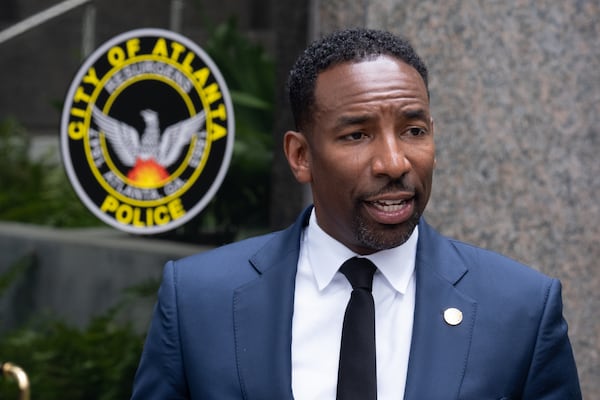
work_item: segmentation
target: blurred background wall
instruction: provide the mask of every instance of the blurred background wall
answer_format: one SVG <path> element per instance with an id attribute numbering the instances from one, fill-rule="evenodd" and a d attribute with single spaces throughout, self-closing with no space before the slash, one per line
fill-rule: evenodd
<path id="1" fill-rule="evenodd" d="M 276 60 L 277 89 L 274 136 L 275 140 L 271 218 L 272 227 L 288 225 L 306 200 L 303 190 L 294 185 L 279 150 L 282 132 L 292 126 L 283 90 L 285 74 L 300 49 L 311 39 L 341 27 L 358 26 L 387 29 L 409 37 L 430 68 L 430 87 L 438 153 L 433 196 L 426 215 L 430 223 L 448 235 L 507 254 L 563 281 L 564 305 L 585 398 L 600 399 L 600 273 L 596 265 L 600 255 L 600 162 L 595 154 L 600 153 L 600 4 L 595 0 L 534 1 L 530 0 L 485 1 L 481 0 L 316 0 L 304 2 L 285 0 L 222 0 L 218 2 L 185 1 L 180 31 L 203 46 L 208 26 L 235 14 L 244 32 L 269 50 Z M 57 140 L 60 103 L 81 60 L 83 7 L 0 46 L 0 115 L 14 115 L 38 136 L 51 143 Z M 171 2 L 156 0 L 96 0 L 95 43 L 100 43 L 122 31 L 143 26 L 169 27 Z M 50 0 L 5 0 L 0 7 L 0 26 L 6 26 L 57 2 Z"/>

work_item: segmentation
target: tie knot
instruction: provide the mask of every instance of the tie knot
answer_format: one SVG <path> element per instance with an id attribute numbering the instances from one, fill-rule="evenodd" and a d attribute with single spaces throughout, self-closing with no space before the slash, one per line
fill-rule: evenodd
<path id="1" fill-rule="evenodd" d="M 361 288 L 370 291 L 372 290 L 372 284 L 374 272 L 376 271 L 376 266 L 371 261 L 366 258 L 353 257 L 344 262 L 340 268 L 340 272 L 344 274 L 354 289 Z"/>

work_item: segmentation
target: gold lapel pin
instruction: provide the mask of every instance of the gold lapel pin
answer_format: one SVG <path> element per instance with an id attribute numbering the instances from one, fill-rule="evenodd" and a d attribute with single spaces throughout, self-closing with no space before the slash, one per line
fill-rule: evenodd
<path id="1" fill-rule="evenodd" d="M 461 311 L 459 309 L 455 308 L 449 308 L 444 311 L 444 312 L 443 316 L 446 323 L 451 326 L 455 326 L 459 325 L 462 321 L 463 319 L 463 315 Z"/>

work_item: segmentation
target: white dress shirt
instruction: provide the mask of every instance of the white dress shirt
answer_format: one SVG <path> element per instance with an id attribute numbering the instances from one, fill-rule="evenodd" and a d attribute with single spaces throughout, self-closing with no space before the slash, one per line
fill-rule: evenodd
<path id="1" fill-rule="evenodd" d="M 309 224 L 302 234 L 296 281 L 292 333 L 292 387 L 295 400 L 335 400 L 340 346 L 343 318 L 352 288 L 348 281 L 338 270 L 342 263 L 356 254 L 319 228 L 313 209 Z M 412 332 L 415 301 L 415 262 L 418 233 L 418 227 L 404 244 L 395 248 L 381 251 L 367 256 L 377 267 L 373 282 L 373 294 L 375 305 L 376 331 L 376 355 L 378 400 L 402 399 L 404 394 Z"/>

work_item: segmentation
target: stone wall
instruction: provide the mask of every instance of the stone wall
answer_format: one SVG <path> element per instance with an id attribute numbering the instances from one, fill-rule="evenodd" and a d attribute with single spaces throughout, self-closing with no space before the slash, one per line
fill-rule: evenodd
<path id="1" fill-rule="evenodd" d="M 437 143 L 437 163 L 433 197 L 427 212 L 428 220 L 446 234 L 507 254 L 562 280 L 566 315 L 578 365 L 584 396 L 589 399 L 600 399 L 600 270 L 596 267 L 600 254 L 600 163 L 596 155 L 600 152 L 600 4 L 595 0 L 541 2 L 533 0 L 486 1 L 478 0 L 450 0 L 442 2 L 433 0 L 322 0 L 316 2 L 319 32 L 356 25 L 388 29 L 409 37 L 430 68 L 432 105 Z"/>
<path id="2" fill-rule="evenodd" d="M 209 247 L 177 243 L 145 237 L 135 237 L 110 228 L 78 229 L 55 229 L 34 225 L 0 222 L 0 274 L 4 274 L 20 265 L 20 272 L 15 275 L 6 293 L 0 293 L 0 334 L 44 316 L 57 318 L 77 327 L 86 327 L 92 318 L 102 314 L 127 298 L 127 289 L 143 284 L 157 288 L 165 261 L 204 251 Z M 130 303 L 120 311 L 119 317 L 131 322 L 141 333 L 147 330 L 156 296 L 145 299 L 136 295 L 136 301 Z"/>

